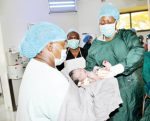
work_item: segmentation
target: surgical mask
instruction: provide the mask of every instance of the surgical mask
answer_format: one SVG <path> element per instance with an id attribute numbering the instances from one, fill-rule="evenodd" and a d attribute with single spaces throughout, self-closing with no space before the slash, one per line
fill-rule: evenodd
<path id="1" fill-rule="evenodd" d="M 110 24 L 100 25 L 100 32 L 105 36 L 109 38 L 113 36 L 116 30 L 115 29 L 115 24 L 117 23 L 112 23 L 114 24 Z"/>
<path id="2" fill-rule="evenodd" d="M 79 44 L 79 40 L 77 39 L 71 39 L 67 41 L 67 47 L 69 47 L 73 49 L 74 49 L 78 48 Z"/>
<path id="3" fill-rule="evenodd" d="M 61 58 L 59 59 L 55 58 L 55 66 L 61 65 L 66 59 L 67 55 L 66 53 L 66 49 L 63 49 L 61 52 Z"/>

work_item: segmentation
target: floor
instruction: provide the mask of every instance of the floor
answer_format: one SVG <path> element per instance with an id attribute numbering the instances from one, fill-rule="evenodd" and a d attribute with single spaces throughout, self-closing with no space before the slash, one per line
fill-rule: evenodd
<path id="1" fill-rule="evenodd" d="M 15 121 L 16 112 L 14 112 L 6 110 L 5 105 L 4 107 L 4 103 L 3 96 L 0 96 L 0 121 Z"/>

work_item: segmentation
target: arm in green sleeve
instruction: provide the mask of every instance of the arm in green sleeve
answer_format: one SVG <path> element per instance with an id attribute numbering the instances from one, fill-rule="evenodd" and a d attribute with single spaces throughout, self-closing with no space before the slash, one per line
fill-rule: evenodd
<path id="1" fill-rule="evenodd" d="M 123 37 L 124 42 L 125 42 L 127 47 L 129 51 L 127 56 L 126 57 L 121 63 L 124 67 L 124 71 L 123 73 L 124 75 L 128 75 L 132 73 L 133 71 L 142 66 L 143 61 L 144 49 L 141 44 L 137 36 L 137 35 L 132 32 L 127 30 L 127 31 L 124 32 L 122 37 Z"/>
<path id="2" fill-rule="evenodd" d="M 89 53 L 87 57 L 86 58 L 86 68 L 85 69 L 89 71 L 92 71 L 94 67 L 95 65 L 96 67 L 96 62 L 94 58 L 93 54 L 90 53 L 90 50 Z"/>
<path id="3" fill-rule="evenodd" d="M 150 52 L 145 52 L 144 57 L 143 71 L 142 73 L 144 80 L 146 83 L 150 83 Z"/>

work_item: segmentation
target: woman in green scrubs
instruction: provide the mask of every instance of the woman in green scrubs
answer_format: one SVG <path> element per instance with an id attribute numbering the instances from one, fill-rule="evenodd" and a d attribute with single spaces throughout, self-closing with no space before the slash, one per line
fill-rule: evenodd
<path id="1" fill-rule="evenodd" d="M 92 69 L 96 66 L 103 67 L 103 61 L 107 60 L 108 61 L 112 64 L 111 75 L 116 77 L 118 80 L 118 82 L 122 99 L 123 99 L 123 103 L 119 109 L 119 110 L 114 111 L 111 116 L 110 121 L 139 121 L 141 117 L 142 104 L 143 98 L 143 82 L 141 70 L 143 61 L 144 48 L 142 46 L 139 39 L 135 33 L 130 30 L 120 29 L 122 30 L 117 30 L 116 27 L 117 23 L 119 19 L 119 12 L 113 5 L 109 4 L 105 4 L 101 9 L 99 13 L 99 26 L 101 34 L 101 35 L 96 38 L 92 44 L 91 48 L 89 50 L 88 55 L 86 59 L 86 69 L 89 71 L 94 70 Z M 102 75 L 103 78 L 108 77 L 107 75 Z M 109 73 L 108 71 L 108 75 L 110 75 Z"/>

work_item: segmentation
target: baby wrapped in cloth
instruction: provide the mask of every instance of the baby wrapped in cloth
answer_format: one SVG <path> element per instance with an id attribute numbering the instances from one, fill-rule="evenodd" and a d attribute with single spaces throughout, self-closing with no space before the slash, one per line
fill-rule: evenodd
<path id="1" fill-rule="evenodd" d="M 111 78 L 104 79 L 100 79 L 94 72 L 89 72 L 83 69 L 79 68 L 80 69 L 76 69 L 70 72 L 70 76 L 73 81 L 69 81 L 70 83 L 70 87 L 67 95 L 62 107 L 58 121 L 105 121 L 110 118 L 109 117 L 110 113 L 117 109 L 122 102 L 122 101 L 119 90 L 117 79 L 113 77 Z"/>

